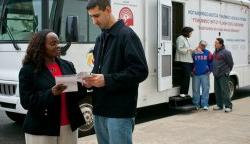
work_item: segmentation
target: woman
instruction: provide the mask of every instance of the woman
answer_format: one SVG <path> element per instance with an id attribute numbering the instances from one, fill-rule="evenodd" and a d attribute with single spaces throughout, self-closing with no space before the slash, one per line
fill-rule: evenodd
<path id="1" fill-rule="evenodd" d="M 177 39 L 176 44 L 177 42 L 177 47 L 176 52 L 175 61 L 179 62 L 183 71 L 181 77 L 180 96 L 183 97 L 187 96 L 188 94 L 190 79 L 190 75 L 191 75 L 193 59 L 192 58 L 192 51 L 193 51 L 188 40 L 188 38 L 190 38 L 192 34 L 193 28 L 189 27 L 184 27 L 181 34 Z"/>
<path id="2" fill-rule="evenodd" d="M 72 63 L 58 58 L 60 52 L 58 48 L 59 39 L 55 33 L 49 30 L 44 30 L 35 34 L 30 42 L 23 62 L 23 66 L 20 71 L 19 76 L 20 99 L 23 107 L 28 110 L 26 118 L 24 122 L 24 128 L 26 144 L 77 144 L 78 135 L 77 130 L 78 127 L 84 124 L 84 119 L 78 104 L 79 100 L 86 94 L 86 89 L 79 84 L 78 85 L 78 92 L 63 93 L 67 86 L 60 84 L 55 85 L 55 76 L 67 75 L 76 73 Z"/>

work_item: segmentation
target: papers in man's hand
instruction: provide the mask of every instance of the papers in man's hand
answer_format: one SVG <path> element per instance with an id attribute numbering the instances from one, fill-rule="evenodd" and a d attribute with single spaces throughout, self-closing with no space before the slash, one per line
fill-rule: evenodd
<path id="1" fill-rule="evenodd" d="M 55 79 L 56 80 L 56 84 L 63 84 L 67 86 L 67 87 L 64 92 L 71 92 L 78 91 L 78 89 L 77 82 L 81 82 L 82 83 L 84 78 L 92 77 L 91 73 L 89 72 L 79 72 L 81 73 L 70 75 L 56 76 Z"/>
<path id="2" fill-rule="evenodd" d="M 55 77 L 56 83 L 57 84 L 64 84 L 66 86 L 68 87 L 62 92 L 71 92 L 78 91 L 77 82 L 77 76 L 75 75 L 64 75 L 62 76 L 57 76 Z"/>
<path id="3" fill-rule="evenodd" d="M 81 72 L 77 74 L 78 79 L 82 79 L 81 80 L 85 78 L 92 77 L 93 75 L 92 76 L 90 72 Z"/>

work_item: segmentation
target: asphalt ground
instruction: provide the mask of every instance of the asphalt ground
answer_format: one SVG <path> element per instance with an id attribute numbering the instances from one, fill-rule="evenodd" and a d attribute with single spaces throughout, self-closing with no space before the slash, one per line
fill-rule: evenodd
<path id="1" fill-rule="evenodd" d="M 201 110 L 184 113 L 180 113 L 175 115 L 162 118 L 142 123 L 136 125 L 133 135 L 133 143 L 136 144 L 201 144 L 250 144 L 250 97 L 248 96 L 239 99 L 233 100 L 233 111 L 229 113 L 225 113 L 224 111 L 214 111 L 212 107 L 215 105 L 210 106 L 208 111 Z M 78 140 L 78 144 L 97 144 L 96 137 L 95 135 L 90 135 L 92 136 L 83 137 Z"/>

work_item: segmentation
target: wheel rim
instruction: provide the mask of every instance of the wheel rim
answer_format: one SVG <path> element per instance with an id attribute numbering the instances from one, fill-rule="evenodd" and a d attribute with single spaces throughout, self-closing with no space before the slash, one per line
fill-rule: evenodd
<path id="1" fill-rule="evenodd" d="M 229 84 L 229 94 L 230 98 L 232 98 L 234 94 L 235 89 L 235 85 L 234 84 L 230 79 Z"/>
<path id="2" fill-rule="evenodd" d="M 93 106 L 87 103 L 83 103 L 85 104 L 81 104 L 80 107 L 82 113 L 84 117 L 86 123 L 79 128 L 80 131 L 85 132 L 91 130 L 93 127 L 93 114 L 92 109 L 93 111 Z"/>

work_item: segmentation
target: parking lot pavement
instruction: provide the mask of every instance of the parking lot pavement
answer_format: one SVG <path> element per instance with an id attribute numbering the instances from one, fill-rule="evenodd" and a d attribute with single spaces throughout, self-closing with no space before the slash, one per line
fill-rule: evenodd
<path id="1" fill-rule="evenodd" d="M 176 115 L 136 125 L 135 130 L 133 134 L 133 140 L 134 144 L 199 144 L 250 144 L 250 96 L 244 98 L 233 101 L 233 111 L 230 113 L 226 113 L 223 111 L 213 111 L 211 106 L 208 111 L 198 110 L 200 111 L 194 111 L 187 113 L 183 113 Z M 78 144 L 97 144 L 95 135 L 91 135 L 86 137 L 80 138 Z"/>

